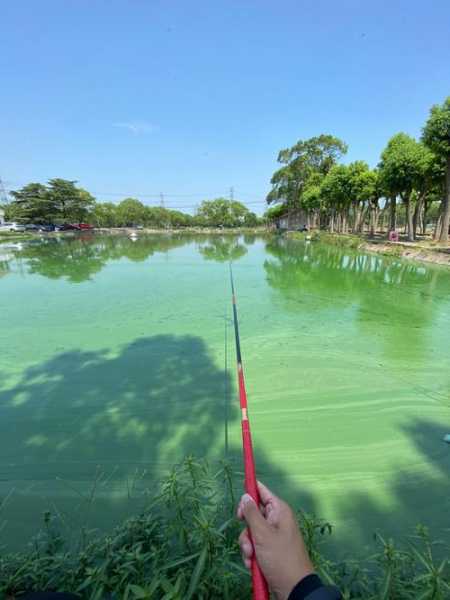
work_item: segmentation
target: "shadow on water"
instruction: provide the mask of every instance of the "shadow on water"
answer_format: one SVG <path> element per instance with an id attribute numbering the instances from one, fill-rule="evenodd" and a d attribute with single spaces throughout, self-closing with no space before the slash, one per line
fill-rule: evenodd
<path id="1" fill-rule="evenodd" d="M 73 351 L 60 354 L 43 363 L 28 369 L 14 388 L 0 390 L 0 436 L 2 451 L 0 467 L 0 489 L 3 497 L 15 487 L 1 516 L 7 523 L 2 535 L 3 542 L 13 546 L 27 538 L 40 525 L 42 512 L 49 507 L 66 516 L 69 530 L 76 530 L 84 521 L 91 487 L 100 473 L 89 525 L 109 526 L 130 510 L 129 487 L 145 487 L 161 477 L 176 462 L 191 452 L 199 457 L 224 458 L 224 441 L 225 390 L 233 389 L 230 373 L 218 368 L 211 359 L 203 341 L 199 337 L 161 335 L 138 339 L 123 348 L 118 355 L 111 355 L 106 351 L 91 352 Z M 260 455 L 261 472 L 269 479 L 275 478 L 286 487 L 282 473 Z M 234 427 L 239 427 L 235 402 L 228 398 L 228 416 Z M 240 465 L 240 451 L 232 448 L 227 458 Z"/>
<path id="2" fill-rule="evenodd" d="M 8 521 L 2 533 L 2 543 L 17 548 L 39 527 L 43 511 L 48 508 L 60 515 L 69 532 L 77 532 L 82 525 L 104 528 L 142 506 L 143 498 L 134 492 L 152 484 L 186 454 L 215 459 L 224 457 L 223 436 L 225 408 L 224 388 L 233 389 L 230 374 L 216 367 L 201 339 L 193 336 L 179 337 L 161 335 L 137 340 L 123 348 L 116 357 L 104 352 L 67 352 L 28 370 L 16 387 L 0 391 L 0 437 L 3 451 L 0 472 L 2 495 L 15 486 L 2 516 Z M 427 421 L 417 421 L 404 429 L 411 441 L 434 469 L 418 477 L 413 464 L 409 472 L 399 472 L 386 483 L 394 500 L 389 509 L 377 503 L 364 491 L 335 501 L 343 523 L 329 542 L 331 551 L 340 557 L 367 549 L 373 531 L 378 530 L 387 534 L 405 535 L 404 524 L 431 524 L 434 532 L 449 537 L 445 530 L 450 507 L 450 483 L 448 477 L 450 449 L 441 442 L 445 429 Z M 266 454 L 256 450 L 259 477 L 298 507 L 316 513 L 317 499 L 304 485 L 291 483 L 287 473 L 274 464 Z M 234 393 L 228 408 L 230 427 L 239 429 Z M 231 447 L 227 458 L 240 470 L 242 462 L 240 448 Z M 98 476 L 95 499 L 90 507 L 90 490 Z M 255 431 L 256 449 L 259 437 Z"/>

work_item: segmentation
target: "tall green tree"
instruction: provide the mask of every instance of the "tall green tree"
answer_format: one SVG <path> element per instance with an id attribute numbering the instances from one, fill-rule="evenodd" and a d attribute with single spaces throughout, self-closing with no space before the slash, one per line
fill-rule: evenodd
<path id="1" fill-rule="evenodd" d="M 349 196 L 348 200 L 353 208 L 353 233 L 360 233 L 363 231 L 367 210 L 370 214 L 371 228 L 370 227 L 371 235 L 374 235 L 379 208 L 378 202 L 379 198 L 378 189 L 378 176 L 376 171 L 371 170 L 365 161 L 355 161 L 348 165 L 348 190 Z"/>
<path id="2" fill-rule="evenodd" d="M 85 220 L 88 215 L 90 210 L 94 205 L 95 199 L 90 193 L 83 189 L 76 187 L 76 181 L 66 180 L 59 178 L 49 180 L 47 187 L 47 195 L 52 211 L 52 218 L 57 221 L 68 222 L 72 221 L 77 222 Z"/>
<path id="3" fill-rule="evenodd" d="M 6 216 L 8 220 L 16 220 L 26 222 L 32 222 L 42 224 L 49 222 L 53 216 L 53 206 L 48 196 L 48 191 L 45 185 L 38 183 L 30 183 L 20 189 L 21 190 L 11 191 L 11 194 L 14 199 L 6 208 Z"/>
<path id="4" fill-rule="evenodd" d="M 347 145 L 339 138 L 326 134 L 321 135 L 305 140 L 299 140 L 294 146 L 280 151 L 277 160 L 283 166 L 274 173 L 271 179 L 272 188 L 267 197 L 267 203 L 281 202 L 289 207 L 301 208 L 303 194 L 306 188 L 312 186 L 311 179 L 316 173 L 324 177 L 336 163 L 347 151 Z"/>
<path id="5" fill-rule="evenodd" d="M 430 168 L 430 162 L 433 158 L 429 151 L 424 145 L 405 133 L 398 133 L 390 139 L 381 156 L 381 161 L 379 165 L 380 184 L 390 197 L 400 196 L 405 207 L 407 223 L 408 241 L 414 241 L 413 205 L 417 198 L 416 192 L 421 189 L 426 178 L 427 172 Z"/>
<path id="6" fill-rule="evenodd" d="M 346 217 L 351 201 L 351 180 L 349 168 L 347 165 L 336 165 L 332 167 L 323 180 L 320 188 L 322 196 L 330 213 L 329 227 L 331 232 L 337 230 L 341 232 L 346 232 L 347 226 L 347 221 Z"/>
<path id="7" fill-rule="evenodd" d="M 450 97 L 448 97 L 442 105 L 434 105 L 431 109 L 429 117 L 423 130 L 423 142 L 432 149 L 436 155 L 440 157 L 445 164 L 445 192 L 441 206 L 440 228 L 437 232 L 440 241 L 447 242 L 449 238 L 450 214 Z"/>
<path id="8" fill-rule="evenodd" d="M 91 212 L 93 222 L 95 226 L 108 228 L 117 226 L 118 222 L 117 207 L 114 203 L 108 202 L 102 203 L 96 203 Z"/>
<path id="9" fill-rule="evenodd" d="M 117 207 L 117 219 L 118 225 L 127 227 L 138 225 L 144 225 L 146 213 L 146 208 L 139 200 L 132 198 L 127 198 L 122 200 Z"/>

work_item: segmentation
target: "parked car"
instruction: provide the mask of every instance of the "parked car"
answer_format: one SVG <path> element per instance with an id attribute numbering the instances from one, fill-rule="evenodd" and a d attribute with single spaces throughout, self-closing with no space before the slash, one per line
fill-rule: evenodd
<path id="1" fill-rule="evenodd" d="M 42 224 L 37 228 L 42 232 L 52 232 L 57 230 L 57 228 L 55 225 L 51 224 Z"/>
<path id="2" fill-rule="evenodd" d="M 1 225 L 0 226 L 0 230 L 6 231 L 23 232 L 26 230 L 25 226 L 16 222 L 12 222 L 6 223 L 6 222 Z"/>
<path id="3" fill-rule="evenodd" d="M 35 224 L 29 223 L 30 224 L 25 224 L 25 229 L 28 231 L 38 231 L 40 226 Z"/>
<path id="4" fill-rule="evenodd" d="M 79 229 L 82 230 L 90 230 L 95 228 L 91 225 L 86 223 L 79 223 L 78 226 Z"/>
<path id="5" fill-rule="evenodd" d="M 74 224 L 65 223 L 61 225 L 58 228 L 59 231 L 69 231 L 80 230 L 80 228 L 78 225 Z"/>

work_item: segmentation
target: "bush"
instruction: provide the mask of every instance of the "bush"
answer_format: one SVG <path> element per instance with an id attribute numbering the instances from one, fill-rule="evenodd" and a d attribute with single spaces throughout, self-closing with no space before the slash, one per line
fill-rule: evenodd
<path id="1" fill-rule="evenodd" d="M 95 538 L 83 531 L 78 549 L 67 548 L 57 529 L 56 519 L 48 511 L 44 516 L 43 530 L 25 552 L 5 555 L 0 560 L 0 597 L 10 597 L 31 590 L 55 590 L 75 592 L 84 598 L 97 599 L 104 598 L 185 600 L 190 599 L 227 599 L 250 598 L 250 583 L 247 571 L 242 567 L 237 541 L 240 527 L 235 517 L 236 493 L 233 486 L 233 469 L 225 463 L 214 470 L 206 463 L 188 457 L 179 465 L 175 466 L 155 495 L 151 497 L 145 512 L 127 520 L 109 535 Z M 433 556 L 436 543 L 431 542 L 425 529 L 421 527 L 404 548 L 398 548 L 393 541 L 376 536 L 377 550 L 373 557 L 338 564 L 326 557 L 321 549 L 321 542 L 331 534 L 332 528 L 328 523 L 302 513 L 298 513 L 306 544 L 318 571 L 325 580 L 337 584 L 346 599 L 355 598 L 367 600 L 403 600 L 423 598 L 442 600 L 450 596 L 450 577 L 447 559 L 437 564 Z"/>

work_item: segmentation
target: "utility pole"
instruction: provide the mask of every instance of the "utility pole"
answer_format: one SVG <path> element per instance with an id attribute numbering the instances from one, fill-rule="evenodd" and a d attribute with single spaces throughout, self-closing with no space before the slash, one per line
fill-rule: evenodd
<path id="1" fill-rule="evenodd" d="M 164 195 L 161 191 L 160 196 L 160 204 L 161 208 L 165 208 Z"/>
<path id="2" fill-rule="evenodd" d="M 0 177 L 0 204 L 8 204 L 8 196 L 6 192 L 2 178 Z"/>
<path id="3" fill-rule="evenodd" d="M 229 190 L 229 197 L 230 201 L 233 201 L 234 199 L 234 188 L 232 185 Z"/>

